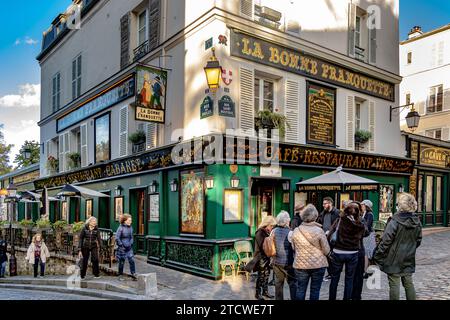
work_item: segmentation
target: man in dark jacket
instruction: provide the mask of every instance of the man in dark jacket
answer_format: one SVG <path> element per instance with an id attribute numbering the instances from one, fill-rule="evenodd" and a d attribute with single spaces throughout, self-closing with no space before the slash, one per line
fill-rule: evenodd
<path id="1" fill-rule="evenodd" d="M 387 225 L 380 243 L 374 256 L 374 260 L 380 267 L 380 269 L 388 275 L 390 291 L 390 300 L 400 300 L 400 281 L 404 285 L 407 300 L 416 300 L 416 294 L 411 274 L 415 273 L 415 263 L 416 249 L 420 246 L 422 238 L 422 226 L 419 217 L 415 213 L 417 210 L 417 202 L 413 196 L 409 194 L 402 194 L 398 200 L 398 207 L 399 213 L 395 214 Z"/>
<path id="2" fill-rule="evenodd" d="M 323 207 L 324 209 L 319 216 L 317 222 L 322 225 L 322 227 L 325 233 L 327 233 L 331 228 L 331 227 L 339 217 L 340 211 L 336 208 L 334 206 L 334 201 L 331 197 L 327 197 L 323 199 Z"/>
<path id="3" fill-rule="evenodd" d="M 300 212 L 304 209 L 304 206 L 300 205 L 296 205 L 294 209 L 294 216 L 291 222 L 290 226 L 291 230 L 294 230 L 302 224 L 302 220 L 300 216 Z"/>

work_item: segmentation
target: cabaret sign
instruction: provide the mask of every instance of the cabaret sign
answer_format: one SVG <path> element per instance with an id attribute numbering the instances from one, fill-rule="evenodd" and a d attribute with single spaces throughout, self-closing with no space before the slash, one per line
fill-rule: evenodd
<path id="1" fill-rule="evenodd" d="M 395 85 L 391 83 L 354 71 L 346 67 L 306 54 L 303 52 L 285 47 L 265 40 L 231 30 L 231 55 L 256 62 L 311 78 L 323 81 L 328 83 L 360 92 L 393 102 L 395 101 Z"/>

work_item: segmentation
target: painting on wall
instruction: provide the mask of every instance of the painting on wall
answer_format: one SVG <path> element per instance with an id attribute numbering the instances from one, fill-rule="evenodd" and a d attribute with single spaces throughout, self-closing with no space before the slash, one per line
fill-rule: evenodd
<path id="1" fill-rule="evenodd" d="M 160 198 L 159 194 L 153 194 L 149 195 L 149 211 L 150 209 L 149 220 L 151 222 L 159 222 L 160 220 Z"/>
<path id="2" fill-rule="evenodd" d="M 120 220 L 120 216 L 123 215 L 124 211 L 123 204 L 124 197 L 116 197 L 114 200 L 114 206 L 115 220 L 118 221 Z"/>
<path id="3" fill-rule="evenodd" d="M 380 188 L 380 197 L 379 202 L 380 200 L 379 211 L 379 219 L 382 221 L 387 222 L 387 221 L 391 216 L 392 218 L 394 207 L 394 185 L 381 185 Z"/>
<path id="4" fill-rule="evenodd" d="M 86 206 L 85 211 L 86 215 L 86 219 L 90 219 L 88 218 L 92 217 L 93 200 L 91 199 L 87 199 L 86 202 Z"/>
<path id="5" fill-rule="evenodd" d="M 243 221 L 243 190 L 237 189 L 225 189 L 224 192 L 224 203 L 223 208 L 224 212 L 223 223 L 234 223 Z"/>
<path id="6" fill-rule="evenodd" d="M 204 176 L 204 172 L 200 171 L 190 171 L 181 173 L 181 196 L 180 231 L 182 234 L 199 235 L 204 235 L 205 207 Z"/>

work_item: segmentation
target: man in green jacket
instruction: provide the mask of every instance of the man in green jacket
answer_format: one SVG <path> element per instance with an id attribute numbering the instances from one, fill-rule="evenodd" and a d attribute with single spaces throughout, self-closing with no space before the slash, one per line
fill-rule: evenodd
<path id="1" fill-rule="evenodd" d="M 374 256 L 375 262 L 379 265 L 381 270 L 388 275 L 390 291 L 390 300 L 400 300 L 400 281 L 405 289 L 407 300 L 416 300 L 416 294 L 411 274 L 415 273 L 415 263 L 416 249 L 420 246 L 422 238 L 422 226 L 419 217 L 415 212 L 417 211 L 417 202 L 413 196 L 409 194 L 401 194 L 398 199 L 398 213 L 394 215 L 387 225 L 383 236 Z"/>

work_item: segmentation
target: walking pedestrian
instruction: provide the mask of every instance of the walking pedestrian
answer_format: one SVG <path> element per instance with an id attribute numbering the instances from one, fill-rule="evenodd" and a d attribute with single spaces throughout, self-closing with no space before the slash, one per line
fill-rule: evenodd
<path id="1" fill-rule="evenodd" d="M 400 300 L 400 281 L 405 289 L 407 300 L 416 300 L 416 293 L 413 281 L 412 275 L 415 271 L 416 260 L 415 259 L 417 248 L 420 246 L 422 238 L 422 227 L 420 219 L 416 213 L 417 209 L 417 202 L 413 196 L 407 193 L 399 195 L 397 207 L 399 212 L 393 216 L 391 220 L 387 225 L 379 245 L 374 256 L 374 261 L 379 265 L 381 270 L 388 275 L 390 293 L 389 291 L 390 300 Z"/>
<path id="2" fill-rule="evenodd" d="M 301 205 L 297 205 L 294 209 L 294 216 L 292 220 L 291 221 L 291 226 L 290 226 L 292 231 L 294 230 L 302 224 L 302 220 L 300 216 L 301 211 L 303 210 L 305 206 Z"/>
<path id="3" fill-rule="evenodd" d="M 361 210 L 359 203 L 351 202 L 340 215 L 331 228 L 328 238 L 331 243 L 333 248 L 330 261 L 331 262 L 330 271 L 331 278 L 329 294 L 329 299 L 333 301 L 336 300 L 337 290 L 342 271 L 345 265 L 345 277 L 344 300 L 348 300 L 352 299 L 353 281 L 358 261 L 358 254 L 361 247 L 361 241 L 364 235 L 365 227 L 361 220 L 360 214 Z"/>
<path id="4" fill-rule="evenodd" d="M 29 247 L 27 251 L 26 259 L 29 264 L 33 265 L 34 279 L 38 277 L 39 266 L 40 268 L 40 276 L 41 278 L 45 276 L 45 266 L 48 258 L 50 258 L 50 253 L 47 247 L 42 238 L 42 234 L 37 234 L 32 238 L 32 242 Z"/>
<path id="5" fill-rule="evenodd" d="M 321 225 L 316 222 L 318 215 L 317 209 L 312 205 L 307 205 L 301 213 L 301 217 L 303 222 L 301 226 L 295 229 L 292 236 L 292 242 L 295 252 L 294 267 L 297 280 L 297 300 L 305 300 L 308 284 L 311 279 L 310 292 L 310 300 L 315 301 L 319 300 L 321 288 L 328 262 L 327 257 L 331 251 L 324 231 Z"/>
<path id="6" fill-rule="evenodd" d="M 7 253 L 7 242 L 4 240 L 0 240 L 0 278 L 5 278 L 6 269 L 6 265 L 8 260 Z"/>
<path id="7" fill-rule="evenodd" d="M 276 255 L 273 260 L 273 270 L 275 277 L 275 300 L 284 300 L 284 285 L 286 280 L 290 290 L 290 299 L 295 301 L 296 295 L 296 289 L 297 287 L 295 273 L 293 267 L 294 256 L 292 246 L 289 240 L 289 236 L 292 232 L 289 226 L 291 220 L 289 213 L 285 211 L 281 211 L 277 218 L 277 226 L 273 231 L 275 239 Z"/>
<path id="8" fill-rule="evenodd" d="M 123 273 L 125 262 L 127 259 L 130 267 L 131 276 L 135 281 L 137 280 L 133 249 L 133 237 L 132 218 L 129 214 L 125 214 L 120 217 L 120 225 L 116 232 L 116 242 L 118 247 L 116 255 L 119 263 L 118 266 L 119 279 L 123 281 Z"/>
<path id="9" fill-rule="evenodd" d="M 97 225 L 97 220 L 95 217 L 91 217 L 86 221 L 85 226 L 80 233 L 79 242 L 79 248 L 80 252 L 79 255 L 82 260 L 82 265 L 80 275 L 81 275 L 81 279 L 85 279 L 87 271 L 89 258 L 91 259 L 92 267 L 94 276 L 96 279 L 100 278 L 99 261 L 99 253 L 101 246 L 101 241 L 100 232 Z"/>
<path id="10" fill-rule="evenodd" d="M 362 215 L 362 219 L 367 229 L 368 234 L 363 240 L 364 248 L 365 252 L 364 273 L 364 279 L 368 278 L 372 275 L 367 272 L 369 266 L 369 262 L 373 257 L 373 253 L 376 247 L 376 235 L 373 226 L 374 218 L 373 211 L 373 203 L 369 200 L 365 200 L 361 203 Z"/>
<path id="11" fill-rule="evenodd" d="M 258 300 L 264 300 L 264 298 L 271 299 L 275 297 L 269 294 L 268 286 L 268 282 L 270 274 L 270 259 L 265 253 L 263 247 L 264 241 L 270 234 L 273 228 L 276 226 L 277 222 L 273 216 L 266 216 L 262 221 L 257 230 L 255 234 L 255 243 L 254 258 L 246 265 L 245 270 L 248 272 L 257 271 L 256 292 L 254 297 Z"/>
<path id="12" fill-rule="evenodd" d="M 334 205 L 334 200 L 330 197 L 325 197 L 323 200 L 323 210 L 320 214 L 317 220 L 318 223 L 322 225 L 322 228 L 326 235 L 328 236 L 331 227 L 339 217 L 340 213 L 339 209 L 337 209 Z M 331 279 L 330 272 L 330 268 L 328 268 L 328 275 L 324 277 L 324 281 L 329 281 L 327 280 Z"/>

